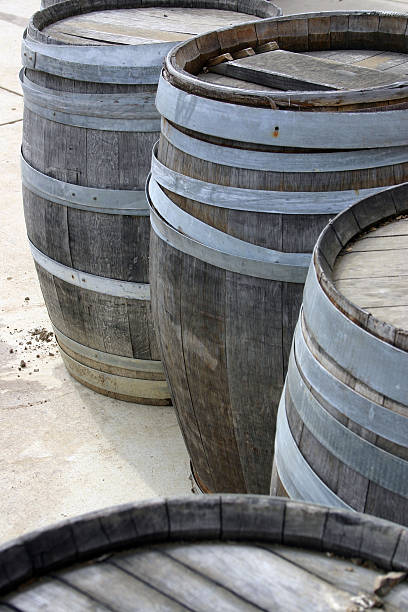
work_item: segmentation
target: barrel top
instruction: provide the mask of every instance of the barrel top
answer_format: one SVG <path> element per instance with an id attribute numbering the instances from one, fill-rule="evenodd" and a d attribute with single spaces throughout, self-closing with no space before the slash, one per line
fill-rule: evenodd
<path id="1" fill-rule="evenodd" d="M 403 215 L 378 226 L 372 226 L 341 252 L 335 264 L 333 272 L 333 279 L 338 291 L 345 295 L 348 299 L 377 318 L 391 324 L 395 327 L 408 330 L 408 215 Z"/>
<path id="2" fill-rule="evenodd" d="M 408 183 L 390 188 L 357 203 L 338 215 L 321 234 L 314 251 L 313 263 L 321 286 L 334 304 L 353 321 L 374 335 L 403 350 L 408 351 L 408 265 L 407 261 L 408 235 Z"/>
<path id="3" fill-rule="evenodd" d="M 167 55 L 163 77 L 176 87 L 189 93 L 227 102 L 257 106 L 271 106 L 291 110 L 299 108 L 334 107 L 351 111 L 363 104 L 379 105 L 386 100 L 400 101 L 408 95 L 407 15 L 389 15 L 377 12 L 344 11 L 300 14 L 238 25 L 198 36 L 194 39 L 180 44 Z"/>
<path id="4" fill-rule="evenodd" d="M 160 3 L 140 1 L 126 2 L 107 0 L 86 8 L 86 3 L 66 2 L 51 7 L 35 14 L 29 26 L 29 33 L 42 42 L 76 45 L 108 45 L 117 44 L 134 45 L 181 41 L 186 40 L 197 34 L 223 27 L 234 25 L 256 18 L 270 17 L 279 14 L 281 10 L 267 0 L 257 0 L 252 4 L 245 2 L 196 2 L 193 9 L 190 2 L 175 0 L 169 1 L 167 6 Z"/>
<path id="5" fill-rule="evenodd" d="M 133 45 L 187 40 L 193 36 L 211 29 L 215 29 L 248 21 L 248 14 L 223 10 L 170 7 L 153 7 L 143 8 L 97 11 L 83 15 L 78 15 L 64 19 L 44 28 L 43 33 L 63 42 L 67 42 L 69 37 L 73 37 L 72 44 L 90 44 L 94 45 L 113 44 L 126 44 Z"/>
<path id="6" fill-rule="evenodd" d="M 0 575 L 1 603 L 17 609 L 54 609 L 57 601 L 76 610 L 100 609 L 121 610 L 171 609 L 280 610 L 304 609 L 317 610 L 359 610 L 362 597 L 387 609 L 407 609 L 408 585 L 404 581 L 408 567 L 408 530 L 398 525 L 367 515 L 266 496 L 211 495 L 207 496 L 152 500 L 114 508 L 86 515 L 28 535 L 3 546 L 0 550 Z M 392 577 L 384 573 L 394 570 Z M 387 588 L 391 580 L 393 588 Z"/>

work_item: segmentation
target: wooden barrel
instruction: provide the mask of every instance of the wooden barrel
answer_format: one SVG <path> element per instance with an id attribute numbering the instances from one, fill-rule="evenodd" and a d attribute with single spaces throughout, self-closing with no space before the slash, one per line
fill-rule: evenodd
<path id="1" fill-rule="evenodd" d="M 362 511 L 408 525 L 408 324 L 407 313 L 408 183 L 356 203 L 338 216 L 324 231 L 318 241 L 306 283 L 302 310 L 295 333 L 286 382 L 279 410 L 272 492 L 296 498 Z"/>
<path id="2" fill-rule="evenodd" d="M 209 27 L 248 20 L 247 11 L 264 16 L 276 13 L 277 9 L 265 0 L 234 3 L 242 12 L 218 10 L 219 2 L 199 2 L 194 9 L 187 8 L 185 2 L 171 2 L 165 10 L 153 2 L 108 0 L 96 3 L 82 1 L 62 3 L 35 14 L 31 21 L 23 45 L 24 71 L 21 76 L 25 102 L 22 170 L 26 223 L 44 297 L 67 368 L 74 377 L 94 390 L 120 399 L 160 405 L 171 403 L 158 351 L 150 313 L 150 288 L 148 282 L 148 254 L 149 224 L 144 185 L 150 164 L 151 148 L 159 136 L 160 119 L 153 103 L 163 57 L 177 41 Z"/>
<path id="3" fill-rule="evenodd" d="M 408 530 L 396 524 L 357 513 L 268 497 L 225 495 L 163 499 L 122 506 L 82 516 L 24 536 L 0 547 L 0 607 L 27 612 L 60 610 L 114 610 L 118 612 L 156 610 L 189 610 L 204 612 L 210 610 L 247 611 L 264 610 L 282 612 L 290 610 L 312 610 L 318 612 L 330 610 L 361 610 L 381 607 L 385 610 L 407 610 L 408 584 L 404 581 L 408 567 Z"/>
<path id="4" fill-rule="evenodd" d="M 405 53 L 407 17 L 356 12 L 297 15 L 247 24 L 204 35 L 180 45 L 168 55 L 158 89 L 157 106 L 163 118 L 160 142 L 153 155 L 152 174 L 149 189 L 152 208 L 151 273 L 155 324 L 159 332 L 162 354 L 175 405 L 196 476 L 204 491 L 269 493 L 276 415 L 311 252 L 321 230 L 333 216 L 353 202 L 408 179 L 407 82 L 393 84 L 408 67 Z M 357 82 L 378 84 L 363 90 L 345 89 L 344 74 L 353 88 Z M 332 85 L 322 92 L 322 76 Z M 310 91 L 289 90 L 309 85 Z M 398 72 L 382 70 L 391 64 Z M 341 82 L 337 89 L 333 79 L 339 77 Z M 367 70 L 366 64 L 379 68 Z"/>

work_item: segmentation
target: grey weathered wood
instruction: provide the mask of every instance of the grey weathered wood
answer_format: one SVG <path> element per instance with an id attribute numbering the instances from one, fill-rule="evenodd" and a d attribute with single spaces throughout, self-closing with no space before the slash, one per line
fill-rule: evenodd
<path id="1" fill-rule="evenodd" d="M 238 23 L 249 20 L 248 14 L 260 17 L 276 15 L 279 11 L 272 3 L 260 0 L 251 6 L 244 2 L 220 6 L 218 2 L 200 2 L 193 9 L 188 2 L 171 2 L 163 8 L 162 3 L 121 2 L 108 0 L 96 2 L 74 2 L 68 7 L 57 2 L 46 3 L 53 7 L 35 15 L 30 23 L 28 36 L 45 46 L 53 42 L 65 46 L 121 43 L 144 44 L 152 38 L 157 41 L 185 39 L 196 33 L 228 23 Z M 114 215 L 68 207 L 49 202 L 25 189 L 25 211 L 29 238 L 39 250 L 60 263 L 97 276 L 138 283 L 148 283 L 148 258 L 149 224 L 147 216 Z M 44 174 L 69 184 L 104 189 L 129 190 L 143 190 L 150 167 L 151 149 L 158 136 L 158 131 L 122 131 L 120 125 L 111 131 L 68 125 L 42 117 L 36 112 L 25 108 L 23 155 L 29 164 Z M 46 272 L 41 271 L 41 280 L 50 316 L 57 330 L 82 345 L 105 353 L 149 361 L 160 359 L 148 301 L 112 297 L 101 293 L 86 291 L 55 278 L 48 278 Z M 28 79 L 49 91 L 79 94 L 155 94 L 156 84 L 98 83 L 63 78 L 47 72 L 27 69 Z M 170 397 L 148 398 L 136 375 L 130 386 L 124 381 L 122 390 L 112 391 L 103 375 L 90 382 L 84 373 L 88 364 L 80 353 L 66 355 L 61 347 L 65 362 L 72 375 L 95 390 L 122 399 L 158 404 L 170 404 Z M 94 370 L 105 371 L 104 366 L 94 359 Z M 124 373 L 118 370 L 109 373 L 124 377 Z"/>
<path id="2" fill-rule="evenodd" d="M 72 612 L 72 610 L 77 610 L 93 612 L 106 612 L 111 609 L 88 595 L 73 588 L 59 579 L 51 578 L 47 578 L 44 582 L 40 583 L 35 589 L 25 589 L 18 593 L 7 598 L 7 602 L 16 610 L 23 612 L 29 612 L 48 611 L 55 610 L 55 612 Z"/>
<path id="3" fill-rule="evenodd" d="M 408 458 L 407 442 L 394 434 L 405 425 L 398 418 L 408 419 L 408 408 L 403 394 L 394 397 L 392 389 L 379 386 L 374 370 L 377 351 L 385 350 L 388 345 L 394 345 L 397 351 L 384 353 L 380 368 L 386 377 L 396 375 L 395 388 L 405 389 L 406 331 L 408 324 L 406 313 L 406 221 L 405 214 L 408 209 L 407 183 L 361 201 L 342 213 L 324 230 L 317 244 L 305 293 L 304 309 L 299 324 L 299 335 L 292 350 L 300 373 L 312 394 L 305 394 L 303 404 L 297 391 L 302 380 L 288 377 L 286 394 L 282 401 L 296 446 L 317 478 L 351 508 L 406 525 L 408 502 L 405 491 L 391 483 L 392 477 L 385 477 L 387 460 L 395 459 L 404 469 Z M 314 302 L 314 308 L 322 307 L 322 326 L 337 312 L 343 313 L 348 330 L 340 329 L 336 332 L 349 339 L 351 356 L 356 348 L 355 335 L 361 327 L 373 341 L 372 349 L 353 365 L 342 361 L 333 335 L 333 347 L 326 343 L 316 324 L 310 322 L 310 285 L 317 275 L 316 295 L 327 296 L 334 307 L 325 312 L 323 303 Z M 357 540 L 362 551 L 368 545 L 376 558 L 392 560 L 396 544 L 395 538 L 390 542 L 386 526 L 376 539 L 374 551 L 368 528 L 343 518 L 345 513 L 329 513 L 331 536 L 337 529 L 339 546 L 346 553 Z M 365 470 L 355 452 L 344 453 L 332 445 L 330 428 L 340 422 L 344 431 L 351 432 L 349 452 L 353 443 L 364 443 L 366 450 L 378 449 L 378 463 L 372 473 Z M 310 421 L 313 431 L 306 426 L 306 411 L 311 410 L 315 400 L 328 427 L 324 431 Z M 291 467 L 285 463 L 285 451 L 282 446 L 278 451 L 271 493 L 277 492 L 279 487 L 279 465 L 283 466 L 281 483 L 285 486 L 284 470 Z M 373 418 L 363 419 L 357 411 L 349 412 L 346 404 L 357 406 L 362 395 L 367 402 Z M 306 343 L 312 360 L 309 364 L 302 358 L 302 343 Z M 389 421 L 386 429 L 378 427 L 381 409 Z M 328 394 L 328 376 L 336 384 Z M 302 497 L 313 500 L 314 494 L 303 491 Z M 319 368 L 320 374 L 310 369 L 312 361 Z M 339 385 L 349 394 L 346 402 Z M 293 490 L 286 493 L 295 497 L 300 494 Z M 365 366 L 370 375 L 363 375 Z"/>
<path id="4" fill-rule="evenodd" d="M 294 610 L 303 607 L 314 610 L 347 609 L 355 596 L 363 592 L 372 597 L 375 583 L 390 567 L 407 572 L 407 529 L 370 516 L 268 497 L 226 495 L 219 498 L 208 496 L 141 502 L 88 514 L 26 536 L 0 548 L 0 566 L 9 572 L 1 575 L 1 609 L 65 611 L 69 609 L 82 610 L 206 610 L 209 606 L 219 610 L 247 609 Z M 408 595 L 408 583 L 402 582 L 381 598 L 384 608 L 392 612 L 405 609 Z M 217 508 L 218 519 L 222 518 L 223 530 L 209 531 L 207 518 L 213 516 Z M 174 542 L 169 542 L 166 504 L 170 512 L 170 521 L 177 525 Z M 336 556 L 342 553 L 361 560 L 358 564 Z M 76 555 L 72 557 L 72 536 L 75 541 Z"/>
<path id="5" fill-rule="evenodd" d="M 261 89 L 253 90 L 250 82 L 242 81 L 241 88 L 235 87 L 235 76 L 222 78 L 216 73 L 207 73 L 203 68 L 215 58 L 275 40 L 284 51 L 271 51 L 219 64 L 213 70 L 225 71 L 230 66 L 273 66 L 274 58 L 293 56 L 301 65 L 338 66 L 331 61 L 332 53 L 341 58 L 341 50 L 345 55 L 345 69 L 356 74 L 375 74 L 379 81 L 395 78 L 386 71 L 349 67 L 354 61 L 376 57 L 378 51 L 366 50 L 367 25 L 363 15 L 353 17 L 350 30 L 347 16 L 313 15 L 293 16 L 221 30 L 184 43 L 168 55 L 161 83 L 163 96 L 180 96 L 180 105 L 174 113 L 163 97 L 158 105 L 164 115 L 163 126 L 152 175 L 175 206 L 170 210 L 177 216 L 177 208 L 212 228 L 251 244 L 285 253 L 310 253 L 323 227 L 333 217 L 327 209 L 318 214 L 299 214 L 248 212 L 231 196 L 227 203 L 211 194 L 225 187 L 237 198 L 241 196 L 230 188 L 265 192 L 321 194 L 337 190 L 359 194 L 361 189 L 386 188 L 408 178 L 408 163 L 331 171 L 295 171 L 246 168 L 243 159 L 234 167 L 234 150 L 266 153 L 272 157 L 274 153 L 303 155 L 306 161 L 314 143 L 300 138 L 292 148 L 279 147 L 281 97 Z M 288 361 L 293 333 L 301 303 L 303 286 L 300 282 L 268 281 L 225 270 L 176 249 L 153 235 L 151 242 L 152 276 L 157 275 L 153 288 L 153 315 L 161 336 L 162 355 L 184 437 L 191 457 L 195 476 L 204 492 L 268 492 L 277 406 Z M 272 106 L 270 124 L 265 110 L 266 128 L 277 140 L 266 146 L 256 142 L 246 143 L 231 130 L 221 137 L 216 128 L 229 120 L 229 105 L 222 109 L 224 101 L 242 110 L 242 116 L 249 125 L 254 107 Z M 380 88 L 382 99 L 367 98 L 364 90 L 351 105 L 339 93 L 345 111 L 382 108 L 377 117 L 380 126 L 387 126 L 388 90 Z M 333 488 L 342 487 L 348 476 L 340 463 L 328 458 L 326 464 L 327 480 Z M 300 429 L 301 443 L 315 465 L 320 464 L 320 449 L 316 450 L 312 433 Z M 362 46 L 344 44 L 343 49 L 331 44 L 331 28 L 355 41 L 358 28 L 362 27 Z M 337 247 L 353 225 L 363 226 L 370 211 L 360 207 L 358 218 L 350 220 L 349 226 L 333 236 Z M 319 117 L 339 109 L 339 102 L 324 98 L 319 103 Z M 389 196 L 380 194 L 373 202 L 378 212 L 385 204 L 395 212 L 395 205 Z M 185 92 L 196 95 L 197 107 L 193 104 L 183 103 Z M 333 248 L 325 254 L 329 268 L 338 252 Z M 171 227 L 188 235 L 188 230 L 166 219 Z M 315 52 L 331 54 L 325 59 L 306 56 Z M 207 115 L 197 109 L 201 100 L 205 100 Z M 319 152 L 331 154 L 334 149 L 323 145 Z M 221 147 L 228 151 L 228 162 L 223 160 Z M 298 112 L 293 108 L 293 122 L 297 119 Z M 328 115 L 326 135 L 331 129 Z M 177 142 L 176 131 L 184 133 Z M 185 148 L 180 142 L 181 138 L 189 143 Z M 391 60 L 384 57 L 380 66 Z M 166 168 L 171 179 L 165 180 Z M 305 105 L 313 111 L 312 102 Z M 194 138 L 199 145 L 194 150 Z"/>
<path id="6" fill-rule="evenodd" d="M 276 50 L 223 63 L 209 69 L 217 73 L 274 88 L 286 90 L 292 89 L 297 90 L 333 90 L 352 89 L 382 85 L 395 82 L 396 78 L 393 73 L 386 73 L 376 70 L 363 68 L 358 65 L 349 65 L 347 68 L 342 64 L 331 59 L 298 54 L 282 50 Z"/>
<path id="7" fill-rule="evenodd" d="M 329 51 L 358 51 L 361 55 L 367 50 L 365 57 L 387 51 L 404 53 L 406 49 L 406 16 L 399 15 L 390 20 L 384 19 L 380 30 L 378 24 L 383 15 L 371 13 L 368 17 L 362 13 L 343 14 L 336 12 L 323 15 L 318 13 L 281 17 L 275 22 L 271 20 L 255 23 L 255 31 L 260 44 L 273 40 L 279 44 L 280 50 L 302 52 Z M 279 107 L 306 108 L 320 107 L 328 109 L 338 107 L 346 111 L 354 107 L 359 108 L 378 106 L 388 109 L 390 99 L 406 101 L 406 80 L 403 78 L 405 91 L 398 85 L 398 95 L 393 85 L 365 90 L 361 89 L 339 92 L 278 92 L 273 94 L 272 99 Z M 244 93 L 239 93 L 236 87 L 232 93 L 230 88 L 220 88 L 216 93 L 193 74 L 187 78 L 184 74 L 183 85 L 187 91 L 193 92 L 197 95 L 216 95 L 217 99 L 270 107 L 270 96 L 266 98 L 252 90 Z M 173 64 L 177 52 L 173 51 L 167 65 L 170 81 L 178 86 L 181 82 Z M 228 51 L 228 45 L 224 40 L 232 40 L 232 34 L 218 33 L 220 47 L 212 56 Z M 196 41 L 190 44 L 189 51 L 197 52 Z M 234 52 L 246 45 L 236 43 Z M 201 67 L 195 62 L 194 72 Z M 334 52 L 329 58 L 336 57 Z M 401 78 L 396 76 L 396 82 Z"/>
<path id="8" fill-rule="evenodd" d="M 174 559 L 184 563 L 214 580 L 221 583 L 251 603 L 255 603 L 263 609 L 270 610 L 277 610 L 291 609 L 294 584 L 302 584 L 302 598 L 304 607 L 316 610 L 327 610 L 329 603 L 335 601 L 338 606 L 346 606 L 349 599 L 348 594 L 332 587 L 317 579 L 312 575 L 303 570 L 283 561 L 268 551 L 247 546 L 243 544 L 230 544 L 225 546 L 221 558 L 217 547 L 210 543 L 202 545 L 201 550 L 197 550 L 183 546 L 175 546 L 168 550 L 168 554 Z M 228 572 L 224 569 L 228 566 Z"/>
<path id="9" fill-rule="evenodd" d="M 117 557 L 111 562 L 115 565 L 134 575 L 168 595 L 175 598 L 190 609 L 206 612 L 210 608 L 223 611 L 246 610 L 257 610 L 258 606 L 253 606 L 213 581 L 166 555 L 165 550 L 153 550 L 139 554 L 132 553 Z"/>
<path id="10" fill-rule="evenodd" d="M 86 566 L 77 569 L 61 571 L 60 577 L 66 584 L 77 589 L 111 609 L 118 609 L 122 612 L 129 612 L 147 610 L 185 610 L 186 608 L 174 599 L 167 597 L 158 590 L 146 584 L 135 576 L 113 565 L 105 563 Z"/>

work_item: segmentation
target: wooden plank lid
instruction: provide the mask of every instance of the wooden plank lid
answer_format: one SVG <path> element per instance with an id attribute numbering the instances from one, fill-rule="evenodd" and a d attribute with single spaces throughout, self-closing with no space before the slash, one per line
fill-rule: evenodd
<path id="1" fill-rule="evenodd" d="M 47 41 L 75 45 L 99 45 L 120 44 L 133 45 L 181 41 L 186 40 L 199 33 L 248 21 L 249 15 L 253 18 L 271 17 L 280 14 L 280 10 L 273 4 L 266 0 L 256 0 L 250 3 L 240 0 L 236 2 L 190 2 L 174 0 L 167 2 L 164 7 L 161 2 L 123 1 L 117 2 L 110 0 L 96 2 L 72 1 L 52 6 L 34 15 L 29 30 L 30 35 L 35 33 L 38 37 L 40 32 Z"/>
<path id="2" fill-rule="evenodd" d="M 387 15 L 377 12 L 345 11 L 293 15 L 238 25 L 209 34 L 204 34 L 173 49 L 166 58 L 164 77 L 173 85 L 195 95 L 231 103 L 295 110 L 299 108 L 333 108 L 352 111 L 375 106 L 402 108 L 408 99 L 407 15 Z M 244 57 L 239 57 L 240 51 L 251 48 L 255 53 L 246 52 Z M 214 58 L 223 56 L 225 61 L 214 63 Z"/>
<path id="3" fill-rule="evenodd" d="M 408 275 L 407 248 L 408 183 L 404 183 L 361 201 L 339 214 L 320 236 L 314 252 L 314 263 L 320 284 L 332 302 L 353 321 L 371 334 L 400 349 L 408 352 L 408 322 L 407 279 Z"/>
<path id="4" fill-rule="evenodd" d="M 403 583 L 408 567 L 408 531 L 403 527 L 371 516 L 276 498 L 257 496 L 222 495 L 212 496 L 160 499 L 117 507 L 82 516 L 24 536 L 0 548 L 0 587 L 3 594 L 0 604 L 20 610 L 56 609 L 56 601 L 77 610 L 101 609 L 128 610 L 208 610 L 210 605 L 213 609 L 240 610 L 273 610 L 306 609 L 321 611 L 331 609 L 365 609 L 358 606 L 363 601 L 399 610 L 406 606 L 408 587 Z M 25 583 L 25 587 L 10 591 Z"/>

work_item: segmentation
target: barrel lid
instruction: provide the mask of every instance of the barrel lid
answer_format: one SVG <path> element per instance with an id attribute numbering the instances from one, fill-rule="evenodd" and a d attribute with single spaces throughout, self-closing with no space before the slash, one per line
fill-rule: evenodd
<path id="1" fill-rule="evenodd" d="M 268 0 L 255 0 L 251 3 L 241 0 L 233 2 L 212 0 L 193 3 L 181 0 L 170 0 L 166 3 L 140 0 L 128 1 L 104 0 L 96 2 L 78 2 L 71 0 L 50 7 L 36 13 L 30 22 L 28 35 L 41 42 L 71 45 L 137 45 L 176 42 L 186 40 L 199 33 L 225 26 L 241 23 L 255 17 L 261 18 L 279 15 L 281 10 Z"/>
<path id="2" fill-rule="evenodd" d="M 352 608 L 362 591 L 375 601 L 375 591 L 388 584 L 383 570 L 408 571 L 408 530 L 400 525 L 359 513 L 267 496 L 237 495 L 208 496 L 159 499 L 120 506 L 78 517 L 21 537 L 0 547 L 0 590 L 3 596 L 1 602 L 16 608 L 31 609 L 29 601 L 41 601 L 51 609 L 57 595 L 66 603 L 76 593 L 92 599 L 92 607 L 99 603 L 103 609 L 115 598 L 114 609 L 124 609 L 121 601 L 137 601 L 140 609 L 151 609 L 150 604 L 143 607 L 146 590 L 157 609 L 205 609 L 209 601 L 202 598 L 206 590 L 228 609 L 286 609 L 295 607 L 319 610 Z M 387 590 L 377 596 L 377 602 L 399 606 L 406 596 L 407 587 L 402 584 L 399 594 L 387 596 Z M 355 566 L 335 555 L 359 559 Z M 73 609 L 91 609 L 88 600 L 88 607 L 78 605 Z M 74 565 L 89 559 L 96 560 L 83 565 Z M 10 593 L 25 582 L 27 587 Z"/>
<path id="3" fill-rule="evenodd" d="M 375 336 L 400 349 L 408 352 L 407 297 L 408 260 L 406 255 L 408 244 L 408 182 L 395 187 L 389 188 L 375 195 L 360 201 L 339 214 L 325 229 L 320 236 L 315 248 L 312 262 L 320 285 L 333 304 L 352 321 Z"/>
<path id="4" fill-rule="evenodd" d="M 397 104 L 408 95 L 408 57 L 406 53 L 407 33 L 407 16 L 369 11 L 343 11 L 299 14 L 243 24 L 198 36 L 193 40 L 180 44 L 169 53 L 166 59 L 164 77 L 173 85 L 187 92 L 233 103 L 295 109 L 299 107 L 320 108 L 336 106 L 342 110 L 362 109 L 364 105 L 379 106 L 385 101 Z"/>

